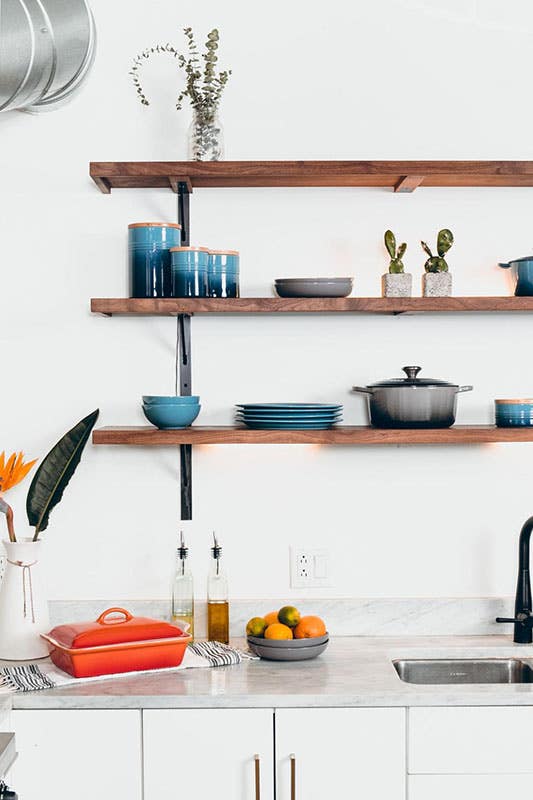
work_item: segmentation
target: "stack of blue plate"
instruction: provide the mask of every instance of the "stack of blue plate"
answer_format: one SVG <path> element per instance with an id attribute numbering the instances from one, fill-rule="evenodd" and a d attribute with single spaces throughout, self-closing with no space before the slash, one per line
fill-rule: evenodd
<path id="1" fill-rule="evenodd" d="M 256 404 L 237 404 L 237 421 L 242 422 L 248 427 L 254 429 L 293 429 L 297 430 L 314 429 L 326 429 L 330 428 L 342 419 L 342 404 L 295 403 L 260 403 Z"/>

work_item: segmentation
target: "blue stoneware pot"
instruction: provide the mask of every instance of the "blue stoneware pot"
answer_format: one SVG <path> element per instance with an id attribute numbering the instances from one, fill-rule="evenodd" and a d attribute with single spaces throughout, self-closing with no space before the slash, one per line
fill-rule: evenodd
<path id="1" fill-rule="evenodd" d="M 533 256 L 529 257 L 525 257 L 508 262 L 499 263 L 499 266 L 506 269 L 515 268 L 517 280 L 515 291 L 515 296 L 533 296 Z"/>
<path id="2" fill-rule="evenodd" d="M 209 254 L 208 281 L 208 294 L 210 297 L 229 298 L 240 297 L 239 274 L 239 255 L 238 251 L 226 250 L 212 250 Z"/>
<path id="3" fill-rule="evenodd" d="M 207 297 L 209 253 L 208 248 L 196 247 L 173 247 L 171 251 L 172 293 L 173 297 Z"/>
<path id="4" fill-rule="evenodd" d="M 511 399 L 495 399 L 496 421 L 497 427 L 529 427 L 533 426 L 533 399 L 523 399 L 519 400 Z"/>
<path id="5" fill-rule="evenodd" d="M 172 223 L 133 223 L 128 226 L 130 281 L 130 296 L 142 298 L 155 297 L 170 297 L 172 293 L 171 264 L 170 248 L 179 245 L 181 241 L 181 225 Z"/>

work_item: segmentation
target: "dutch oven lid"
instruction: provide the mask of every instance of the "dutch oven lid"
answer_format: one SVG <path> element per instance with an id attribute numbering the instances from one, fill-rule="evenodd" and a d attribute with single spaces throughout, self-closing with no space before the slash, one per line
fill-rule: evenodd
<path id="1" fill-rule="evenodd" d="M 457 385 L 446 381 L 429 378 L 418 378 L 417 375 L 421 370 L 421 366 L 407 366 L 402 368 L 407 377 L 398 378 L 394 378 L 370 384 L 368 388 L 403 387 L 428 387 L 432 386 L 451 387 L 457 387 Z"/>
<path id="2" fill-rule="evenodd" d="M 519 258 L 513 259 L 508 262 L 501 262 L 500 261 L 499 266 L 505 268 L 509 268 L 513 264 L 524 262 L 529 262 L 533 261 L 533 255 L 531 256 L 526 256 Z"/>
<path id="3" fill-rule="evenodd" d="M 134 616 L 124 609 L 120 608 L 110 608 L 103 612 L 95 622 L 65 624 L 57 626 L 48 635 L 67 648 L 77 648 L 110 645 L 128 642 L 179 637 L 185 635 L 182 629 L 165 621 Z"/>

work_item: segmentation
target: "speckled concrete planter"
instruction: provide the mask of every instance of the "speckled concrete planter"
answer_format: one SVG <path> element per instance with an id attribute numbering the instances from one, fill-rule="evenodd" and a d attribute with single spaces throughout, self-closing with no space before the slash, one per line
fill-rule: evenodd
<path id="1" fill-rule="evenodd" d="M 412 275 L 408 273 L 401 273 L 397 274 L 387 273 L 382 276 L 382 296 L 395 298 L 402 297 L 411 297 L 412 291 Z"/>
<path id="2" fill-rule="evenodd" d="M 440 272 L 436 273 L 425 273 L 423 276 L 422 287 L 423 285 L 423 297 L 443 297 L 450 296 L 452 292 L 452 276 L 450 272 Z"/>

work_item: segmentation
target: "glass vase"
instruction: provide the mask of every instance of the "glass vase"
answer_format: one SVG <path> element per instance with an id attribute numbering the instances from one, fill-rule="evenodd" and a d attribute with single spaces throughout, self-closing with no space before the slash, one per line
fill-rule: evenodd
<path id="1" fill-rule="evenodd" d="M 0 658 L 8 660 L 31 660 L 46 657 L 48 653 L 48 648 L 44 640 L 40 638 L 40 634 L 49 632 L 50 624 L 47 600 L 41 580 L 41 552 L 42 542 L 29 539 L 15 542 L 5 541 L 5 567 L 0 586 Z"/>
<path id="2" fill-rule="evenodd" d="M 194 161 L 218 161 L 223 159 L 224 155 L 224 150 L 223 133 L 217 112 L 202 112 L 195 110 L 193 113 L 193 118 L 189 130 L 189 160 Z"/>

